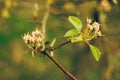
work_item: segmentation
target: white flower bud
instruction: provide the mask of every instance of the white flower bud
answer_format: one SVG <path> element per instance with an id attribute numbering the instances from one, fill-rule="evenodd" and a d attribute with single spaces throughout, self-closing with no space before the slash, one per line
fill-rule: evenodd
<path id="1" fill-rule="evenodd" d="M 96 22 L 95 21 L 92 25 L 95 30 L 95 32 L 98 32 L 100 28 L 100 24 Z"/>
<path id="2" fill-rule="evenodd" d="M 93 21 L 91 19 L 87 18 L 87 23 L 89 24 Z"/>
<path id="3" fill-rule="evenodd" d="M 93 26 L 89 24 L 87 26 L 89 30 L 93 30 Z"/>
<path id="4" fill-rule="evenodd" d="M 99 37 L 103 35 L 102 34 L 101 31 L 98 31 L 97 33 L 97 37 L 98 35 Z"/>

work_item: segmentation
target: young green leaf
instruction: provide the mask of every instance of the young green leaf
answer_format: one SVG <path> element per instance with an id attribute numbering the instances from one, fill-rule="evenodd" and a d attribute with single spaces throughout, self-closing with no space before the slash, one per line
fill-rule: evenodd
<path id="1" fill-rule="evenodd" d="M 73 37 L 71 38 L 71 42 L 74 42 L 72 43 L 77 42 L 83 41 L 82 36 L 77 36 L 79 37 Z"/>
<path id="2" fill-rule="evenodd" d="M 72 16 L 69 16 L 68 19 L 73 26 L 79 31 L 81 31 L 82 25 L 82 23 L 80 19 L 76 17 Z"/>
<path id="3" fill-rule="evenodd" d="M 98 48 L 92 45 L 89 45 L 91 51 L 96 61 L 99 61 L 101 53 Z"/>
<path id="4" fill-rule="evenodd" d="M 72 30 L 67 31 L 64 36 L 65 37 L 71 37 L 76 36 L 80 33 L 75 29 L 70 29 Z"/>

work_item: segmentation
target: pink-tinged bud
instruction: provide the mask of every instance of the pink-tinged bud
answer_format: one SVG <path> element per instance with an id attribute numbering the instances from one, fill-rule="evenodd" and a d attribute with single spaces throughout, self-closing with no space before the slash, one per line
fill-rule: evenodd
<path id="1" fill-rule="evenodd" d="M 33 44 L 34 43 L 37 41 L 37 37 L 34 36 L 34 38 L 32 35 L 30 40 Z"/>
<path id="2" fill-rule="evenodd" d="M 89 30 L 93 30 L 93 26 L 89 24 L 87 26 Z"/>
<path id="3" fill-rule="evenodd" d="M 42 38 L 38 37 L 37 40 L 37 42 L 42 42 Z"/>
<path id="4" fill-rule="evenodd" d="M 92 25 L 95 30 L 95 32 L 98 32 L 100 28 L 100 24 L 96 22 L 95 21 Z"/>

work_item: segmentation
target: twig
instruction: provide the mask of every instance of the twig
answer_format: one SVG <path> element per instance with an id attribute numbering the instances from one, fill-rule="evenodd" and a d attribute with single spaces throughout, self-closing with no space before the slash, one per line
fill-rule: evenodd
<path id="1" fill-rule="evenodd" d="M 79 80 L 77 78 L 64 68 L 55 58 L 50 55 L 49 50 L 45 51 L 44 53 L 51 61 L 52 59 L 52 63 L 53 61 L 61 70 L 73 80 Z"/>
<path id="2" fill-rule="evenodd" d="M 70 39 L 69 41 L 67 41 L 55 47 L 50 49 L 50 51 L 56 50 L 57 49 L 70 43 L 71 43 Z"/>

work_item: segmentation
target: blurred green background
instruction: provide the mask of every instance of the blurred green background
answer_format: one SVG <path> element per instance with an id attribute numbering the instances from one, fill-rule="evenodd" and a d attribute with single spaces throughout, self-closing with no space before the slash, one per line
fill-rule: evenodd
<path id="1" fill-rule="evenodd" d="M 55 51 L 55 57 L 63 66 L 80 80 L 120 80 L 120 25 L 120 0 L 0 0 L 0 80 L 72 80 L 67 76 L 54 64 L 50 61 L 47 57 L 41 56 L 40 57 L 36 55 L 35 59 L 32 58 L 31 53 L 26 45 L 22 39 L 22 35 L 25 33 L 30 32 L 36 28 L 37 27 L 41 28 L 42 22 L 43 17 L 46 11 L 47 9 L 49 13 L 49 14 L 46 26 L 47 26 L 46 32 L 47 38 L 51 42 L 53 38 L 57 38 L 56 45 L 57 45 L 61 43 L 66 41 L 66 40 L 63 36 L 66 31 L 72 28 L 72 25 L 68 22 L 67 18 L 71 15 L 79 17 L 82 21 L 83 23 L 83 27 L 85 27 L 86 19 L 88 17 L 93 19 L 101 24 L 101 29 L 103 34 L 105 34 L 105 37 L 97 38 L 99 39 L 95 39 L 90 43 L 98 47 L 102 53 L 100 61 L 98 62 L 95 61 L 87 45 L 83 43 L 79 43 L 71 44 L 65 46 Z M 39 9 L 37 13 L 33 14 L 35 10 L 35 3 L 37 3 Z M 48 10 L 47 8 L 46 10 L 46 6 L 50 9 Z"/>

